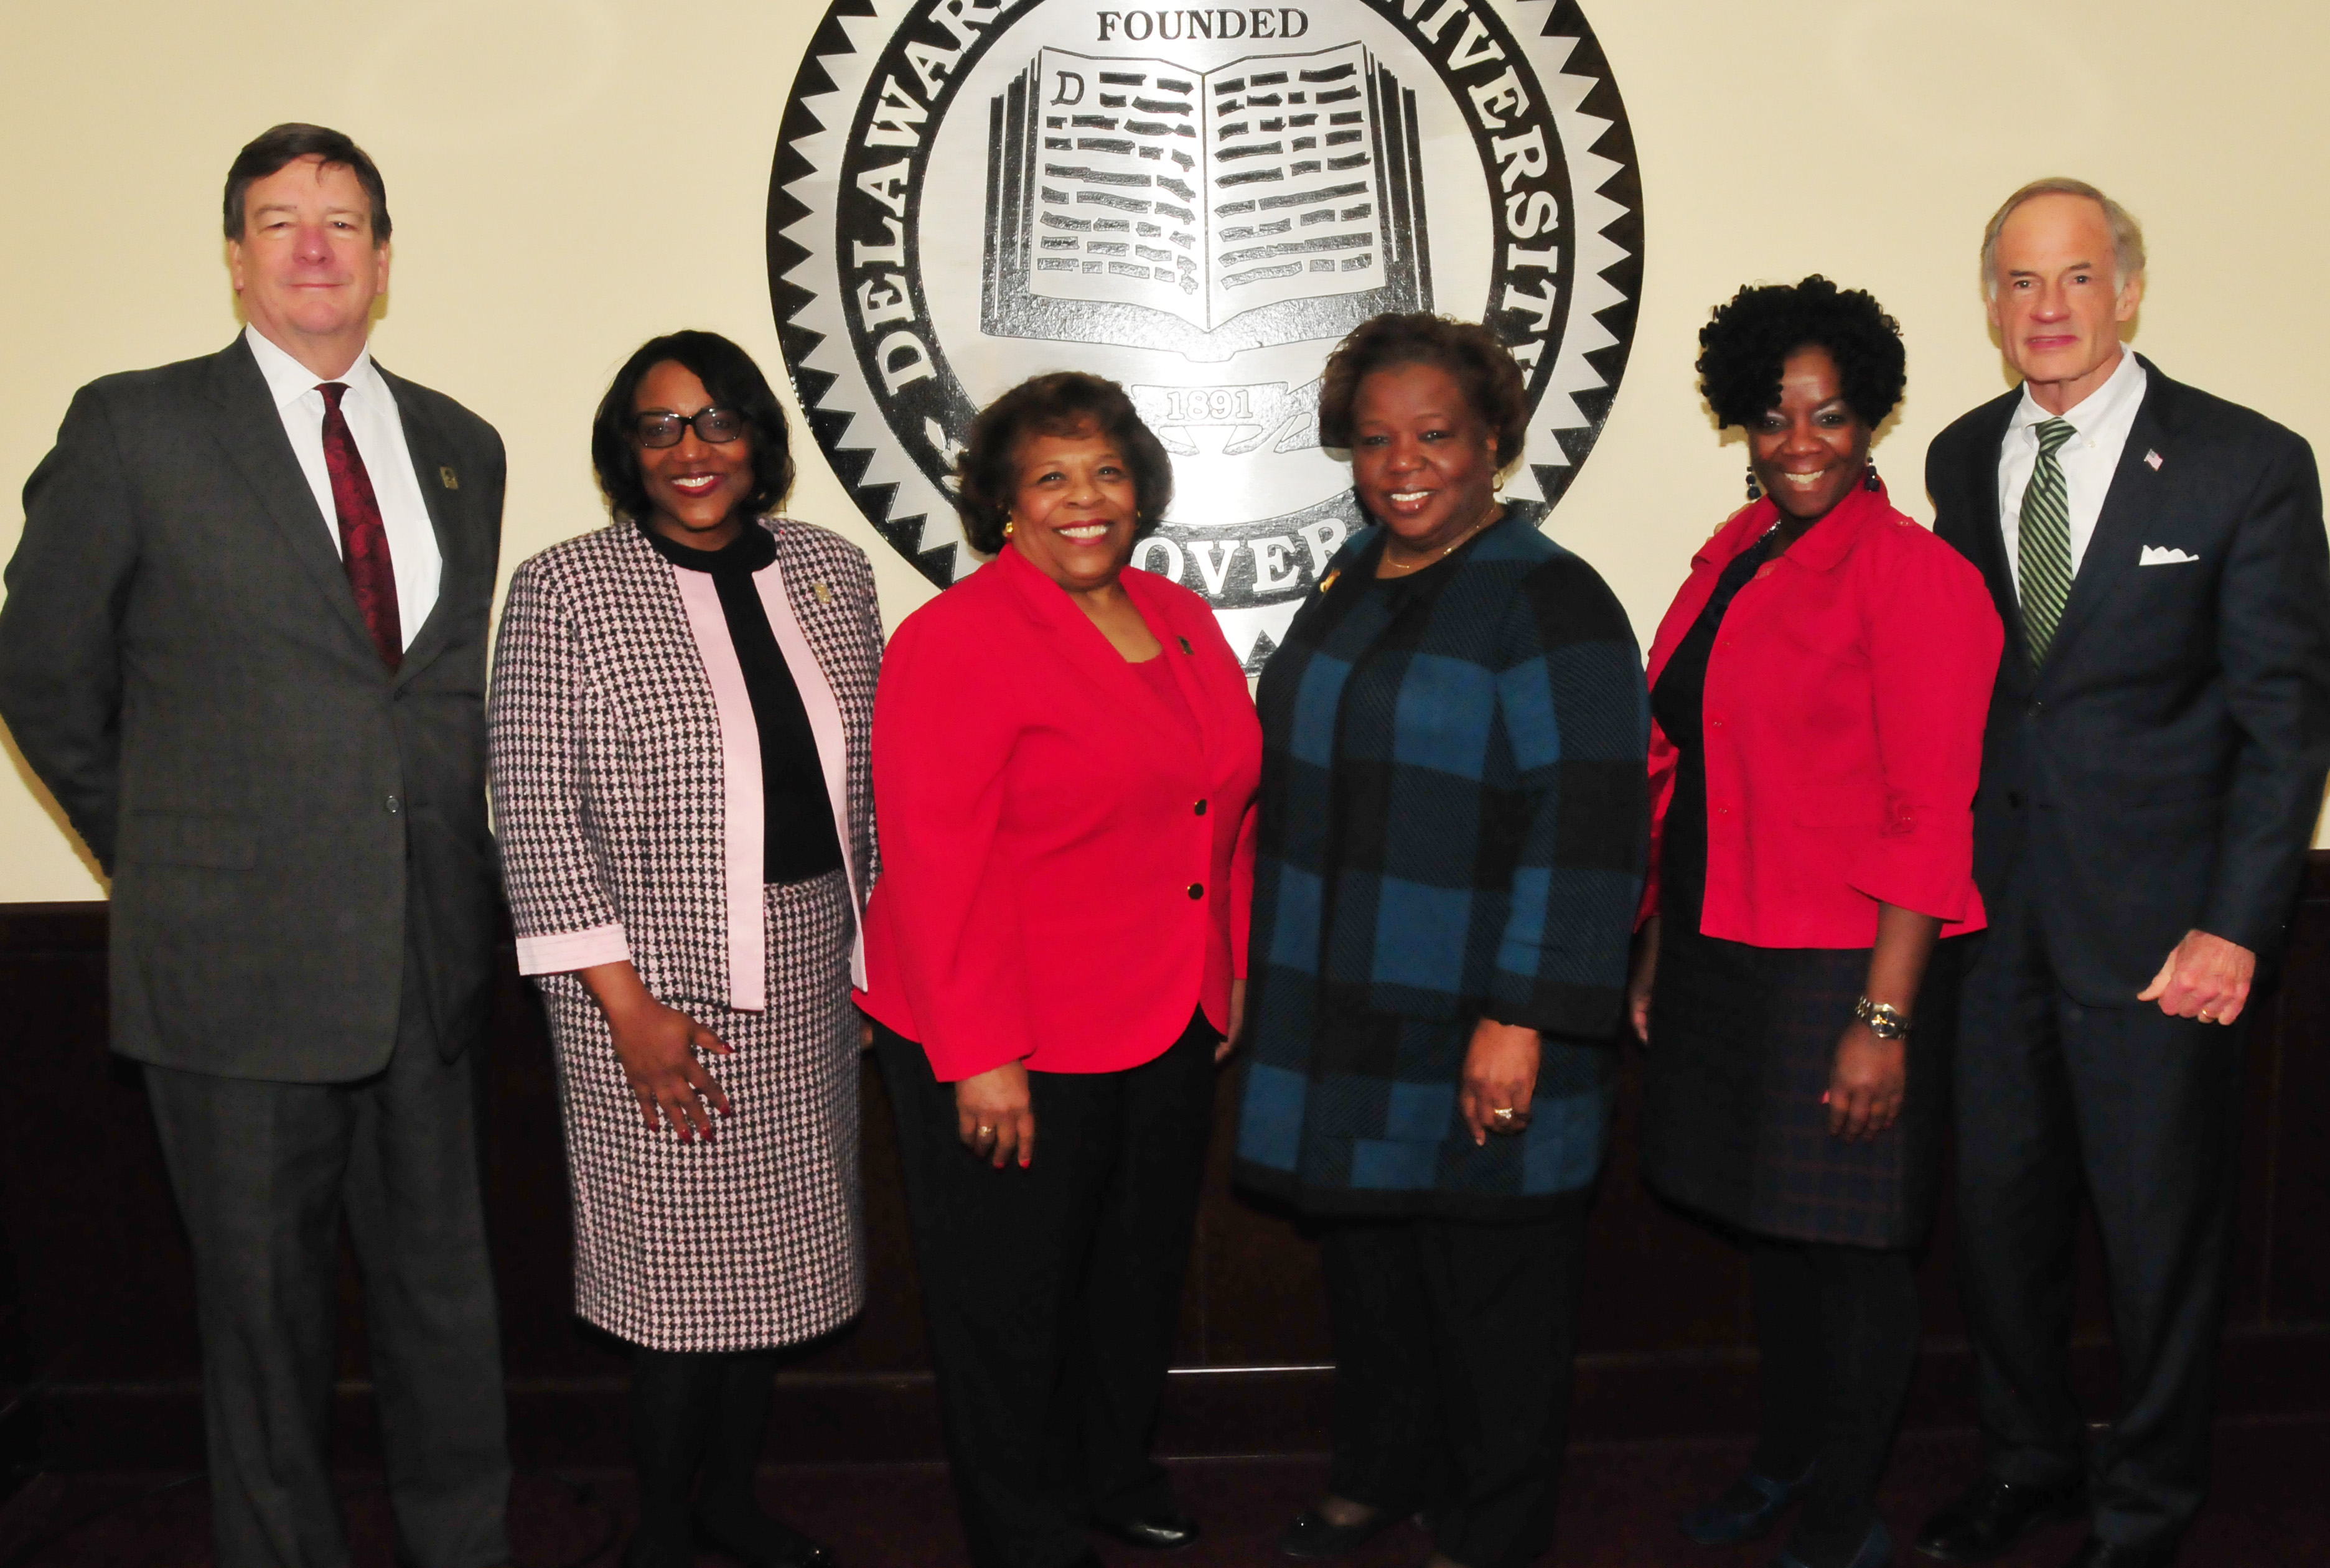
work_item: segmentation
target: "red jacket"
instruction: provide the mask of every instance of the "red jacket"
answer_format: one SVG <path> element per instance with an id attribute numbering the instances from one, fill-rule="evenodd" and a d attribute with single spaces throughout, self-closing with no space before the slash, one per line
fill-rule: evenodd
<path id="1" fill-rule="evenodd" d="M 873 719 L 872 763 L 882 871 L 867 914 L 865 1011 L 924 1048 L 941 1082 L 955 1082 L 1013 1060 L 1048 1072 L 1100 1072 L 1132 1067 L 1163 1053 L 1200 1006 L 1217 1029 L 1227 1025 L 1231 978 L 1244 976 L 1262 735 L 1243 672 L 1204 600 L 1166 579 L 1128 569 L 1121 581 L 1151 629 L 1203 738 L 1203 747 L 1061 589 L 1011 549 L 905 619 L 885 653 Z"/>
<path id="2" fill-rule="evenodd" d="M 1972 805 L 1980 772 L 1984 718 L 2002 647 L 2003 629 L 1980 573 L 1950 546 L 1890 506 L 1883 492 L 1857 489 L 1776 561 L 1766 564 L 1732 600 L 1710 657 L 1703 711 L 1710 859 L 1700 930 L 1706 935 L 1763 947 L 1866 948 L 1874 942 L 1880 901 L 1943 919 L 1945 936 L 1982 928 L 1985 916 L 1972 877 Z M 1778 519 L 1768 497 L 1736 514 L 1695 555 L 1691 574 L 1657 630 L 1647 666 L 1652 685 L 1700 613 L 1724 568 Z M 1653 819 L 1653 867 L 1643 913 L 1656 913 L 1658 859 L 1679 752 L 1654 723 L 1649 758 Z"/>

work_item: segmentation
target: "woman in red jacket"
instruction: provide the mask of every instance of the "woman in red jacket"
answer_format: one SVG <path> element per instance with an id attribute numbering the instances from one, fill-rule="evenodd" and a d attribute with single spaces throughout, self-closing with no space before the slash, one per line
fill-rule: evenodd
<path id="1" fill-rule="evenodd" d="M 961 503 L 971 544 L 997 559 L 905 619 L 890 642 L 877 694 L 871 749 L 883 873 L 867 912 L 866 1008 L 898 1119 L 909 1204 L 956 1489 L 975 1568 L 1053 1568 L 1091 1563 L 1087 1523 L 1143 1547 L 1177 1547 L 1197 1535 L 1147 1450 L 1161 1391 L 1212 1117 L 1215 1066 L 1239 1026 L 1261 734 L 1242 671 L 1203 600 L 1126 562 L 1171 498 L 1170 459 L 1114 383 L 1066 372 L 1023 383 L 980 414 L 960 462 Z"/>
<path id="2" fill-rule="evenodd" d="M 1653 1188 L 1744 1241 L 1750 1256 L 1766 1413 L 1749 1472 L 1681 1523 L 1691 1538 L 1714 1545 L 1760 1536 L 1793 1502 L 1806 1500 L 1779 1568 L 1880 1568 L 1892 1548 L 1873 1503 L 1914 1360 L 1919 1322 L 1912 1257 L 1931 1215 L 1946 1108 L 1952 962 L 1937 942 L 1984 922 L 1972 875 L 1972 805 L 2002 629 L 1980 575 L 1953 550 L 1891 506 L 1868 457 L 1872 433 L 1900 399 L 1905 363 L 1897 326 L 1871 297 L 1811 276 L 1798 285 L 1745 288 L 1702 330 L 1701 387 L 1722 423 L 1746 427 L 1751 501 L 1702 546 L 1651 648 L 1653 861 L 1632 1007 L 1648 1046 L 1643 1169 Z"/>

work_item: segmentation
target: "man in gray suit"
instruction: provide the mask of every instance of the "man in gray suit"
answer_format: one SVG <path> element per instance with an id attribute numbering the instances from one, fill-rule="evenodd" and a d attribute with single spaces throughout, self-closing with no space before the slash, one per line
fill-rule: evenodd
<path id="1" fill-rule="evenodd" d="M 225 185 L 224 231 L 248 329 L 214 356 L 101 379 L 81 390 L 25 491 L 26 522 L 0 608 L 0 708 L 24 755 L 112 880 L 110 993 L 113 1049 L 139 1063 L 194 1258 L 218 1563 L 228 1568 L 340 1568 L 349 1558 L 327 1464 L 337 1238 L 344 1213 L 360 1264 L 400 1559 L 423 1568 L 475 1568 L 506 1560 L 507 1454 L 497 1320 L 482 1219 L 474 1067 L 488 1001 L 496 898 L 483 789 L 485 650 L 504 487 L 503 449 L 493 429 L 447 398 L 381 371 L 365 350 L 373 306 L 388 286 L 390 220 L 377 169 L 344 134 L 285 124 L 242 149 Z"/>

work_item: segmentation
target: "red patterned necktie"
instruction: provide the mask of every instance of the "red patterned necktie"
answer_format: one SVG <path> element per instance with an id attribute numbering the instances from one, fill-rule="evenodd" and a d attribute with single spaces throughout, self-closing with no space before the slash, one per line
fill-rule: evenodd
<path id="1" fill-rule="evenodd" d="M 341 405 L 348 386 L 337 381 L 317 386 L 327 403 L 321 435 L 337 519 L 344 565 L 359 608 L 384 664 L 393 672 L 401 666 L 403 642 L 395 579 L 384 524 L 371 481 Z"/>

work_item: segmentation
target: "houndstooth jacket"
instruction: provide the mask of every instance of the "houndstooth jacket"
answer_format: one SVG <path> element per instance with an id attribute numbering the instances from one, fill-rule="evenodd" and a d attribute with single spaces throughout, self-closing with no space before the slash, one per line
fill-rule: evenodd
<path id="1" fill-rule="evenodd" d="M 627 520 L 545 550 L 514 572 L 497 642 L 488 708 L 493 803 L 522 973 L 556 973 L 630 958 L 652 995 L 673 1006 L 701 1001 L 753 1012 L 767 1006 L 758 750 L 748 697 L 710 581 L 668 564 Z M 754 581 L 815 732 L 858 918 L 877 871 L 870 781 L 870 723 L 883 637 L 871 569 L 863 553 L 832 533 L 790 519 L 768 518 L 777 557 Z M 851 964 L 862 982 L 862 939 Z"/>

